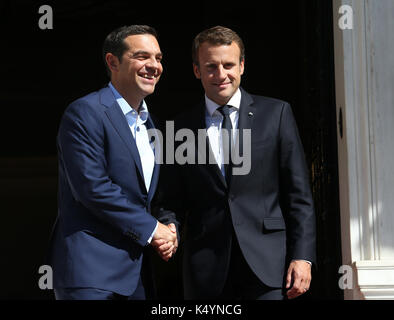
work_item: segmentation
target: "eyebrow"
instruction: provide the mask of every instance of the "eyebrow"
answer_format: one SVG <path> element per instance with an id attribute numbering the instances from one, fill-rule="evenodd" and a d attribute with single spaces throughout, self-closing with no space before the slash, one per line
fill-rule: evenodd
<path id="1" fill-rule="evenodd" d="M 208 62 L 204 64 L 204 66 L 209 67 L 215 67 L 219 65 L 221 63 L 212 62 Z M 224 66 L 227 65 L 233 66 L 237 64 L 231 61 L 230 63 L 230 61 L 228 62 L 223 63 Z"/>
<path id="2" fill-rule="evenodd" d="M 131 55 L 134 57 L 140 55 L 150 55 L 152 54 L 148 52 L 143 50 L 140 50 L 135 52 Z M 157 56 L 161 57 L 163 56 L 162 52 L 160 52 L 155 55 L 157 58 Z"/>

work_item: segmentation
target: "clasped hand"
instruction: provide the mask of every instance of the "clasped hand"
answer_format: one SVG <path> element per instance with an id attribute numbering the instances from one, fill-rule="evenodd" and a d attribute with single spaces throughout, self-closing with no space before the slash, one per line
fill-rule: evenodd
<path id="1" fill-rule="evenodd" d="M 159 255 L 163 260 L 168 261 L 176 251 L 178 246 L 177 234 L 175 225 L 172 223 L 167 226 L 159 222 L 158 227 L 152 239 L 151 245 L 153 246 Z"/>

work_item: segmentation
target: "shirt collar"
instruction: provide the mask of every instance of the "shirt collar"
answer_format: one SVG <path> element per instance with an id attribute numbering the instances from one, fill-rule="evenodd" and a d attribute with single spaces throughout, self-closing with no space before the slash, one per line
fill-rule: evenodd
<path id="1" fill-rule="evenodd" d="M 228 105 L 237 109 L 241 108 L 240 107 L 241 99 L 241 92 L 239 88 L 238 88 L 226 105 Z M 205 95 L 206 110 L 211 117 L 213 116 L 215 111 L 221 106 L 219 105 L 210 99 Z"/>
<path id="2" fill-rule="evenodd" d="M 115 88 L 112 84 L 113 83 L 109 82 L 109 86 L 112 91 L 114 96 L 124 115 L 128 115 L 131 111 L 132 115 L 134 110 L 135 118 L 137 118 L 137 114 L 135 111 L 128 103 L 120 94 Z M 149 114 L 148 109 L 148 108 L 145 101 L 143 100 L 142 99 L 138 112 L 139 110 L 139 116 L 144 123 L 147 119 Z"/>

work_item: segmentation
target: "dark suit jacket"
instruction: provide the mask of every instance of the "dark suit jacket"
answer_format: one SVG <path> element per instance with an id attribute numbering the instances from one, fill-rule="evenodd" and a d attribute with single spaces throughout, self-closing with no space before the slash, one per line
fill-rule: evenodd
<path id="1" fill-rule="evenodd" d="M 268 286 L 282 287 L 288 261 L 292 259 L 303 259 L 315 262 L 315 220 L 313 202 L 309 186 L 308 172 L 305 162 L 303 150 L 289 103 L 270 98 L 252 95 L 241 89 L 242 94 L 238 127 L 242 133 L 242 129 L 251 129 L 251 169 L 248 174 L 233 176 L 229 187 L 216 164 L 201 164 L 167 165 L 163 168 L 160 185 L 164 186 L 162 206 L 170 211 L 176 212 L 181 221 L 183 215 L 188 213 L 183 225 L 186 229 L 186 236 L 184 240 L 184 258 L 183 269 L 185 298 L 209 298 L 217 296 L 222 290 L 226 279 L 229 263 L 233 227 L 245 260 L 260 280 Z M 198 129 L 205 129 L 205 101 L 181 117 L 176 122 L 176 129 L 189 128 L 197 134 Z"/>
<path id="2" fill-rule="evenodd" d="M 129 296 L 136 288 L 140 274 L 144 249 L 158 221 L 150 214 L 150 205 L 158 182 L 159 165 L 155 164 L 149 193 L 145 187 L 138 150 L 126 119 L 115 99 L 110 88 L 106 87 L 99 91 L 90 94 L 73 102 L 66 110 L 61 121 L 57 139 L 59 170 L 58 215 L 53 234 L 50 260 L 54 274 L 54 287 L 86 287 L 103 289 Z M 155 127 L 150 117 L 147 122 L 148 129 Z"/>

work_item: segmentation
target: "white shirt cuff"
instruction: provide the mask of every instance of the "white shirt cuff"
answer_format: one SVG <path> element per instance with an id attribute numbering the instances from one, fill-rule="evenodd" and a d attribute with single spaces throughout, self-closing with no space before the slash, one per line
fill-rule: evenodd
<path id="1" fill-rule="evenodd" d="M 150 237 L 147 241 L 147 244 L 150 244 L 155 233 L 158 227 L 158 222 L 157 220 L 156 226 L 152 233 Z"/>
<path id="2" fill-rule="evenodd" d="M 299 259 L 292 259 L 292 261 L 304 261 L 310 264 L 311 266 L 312 264 L 312 262 L 308 261 L 309 260 Z"/>

